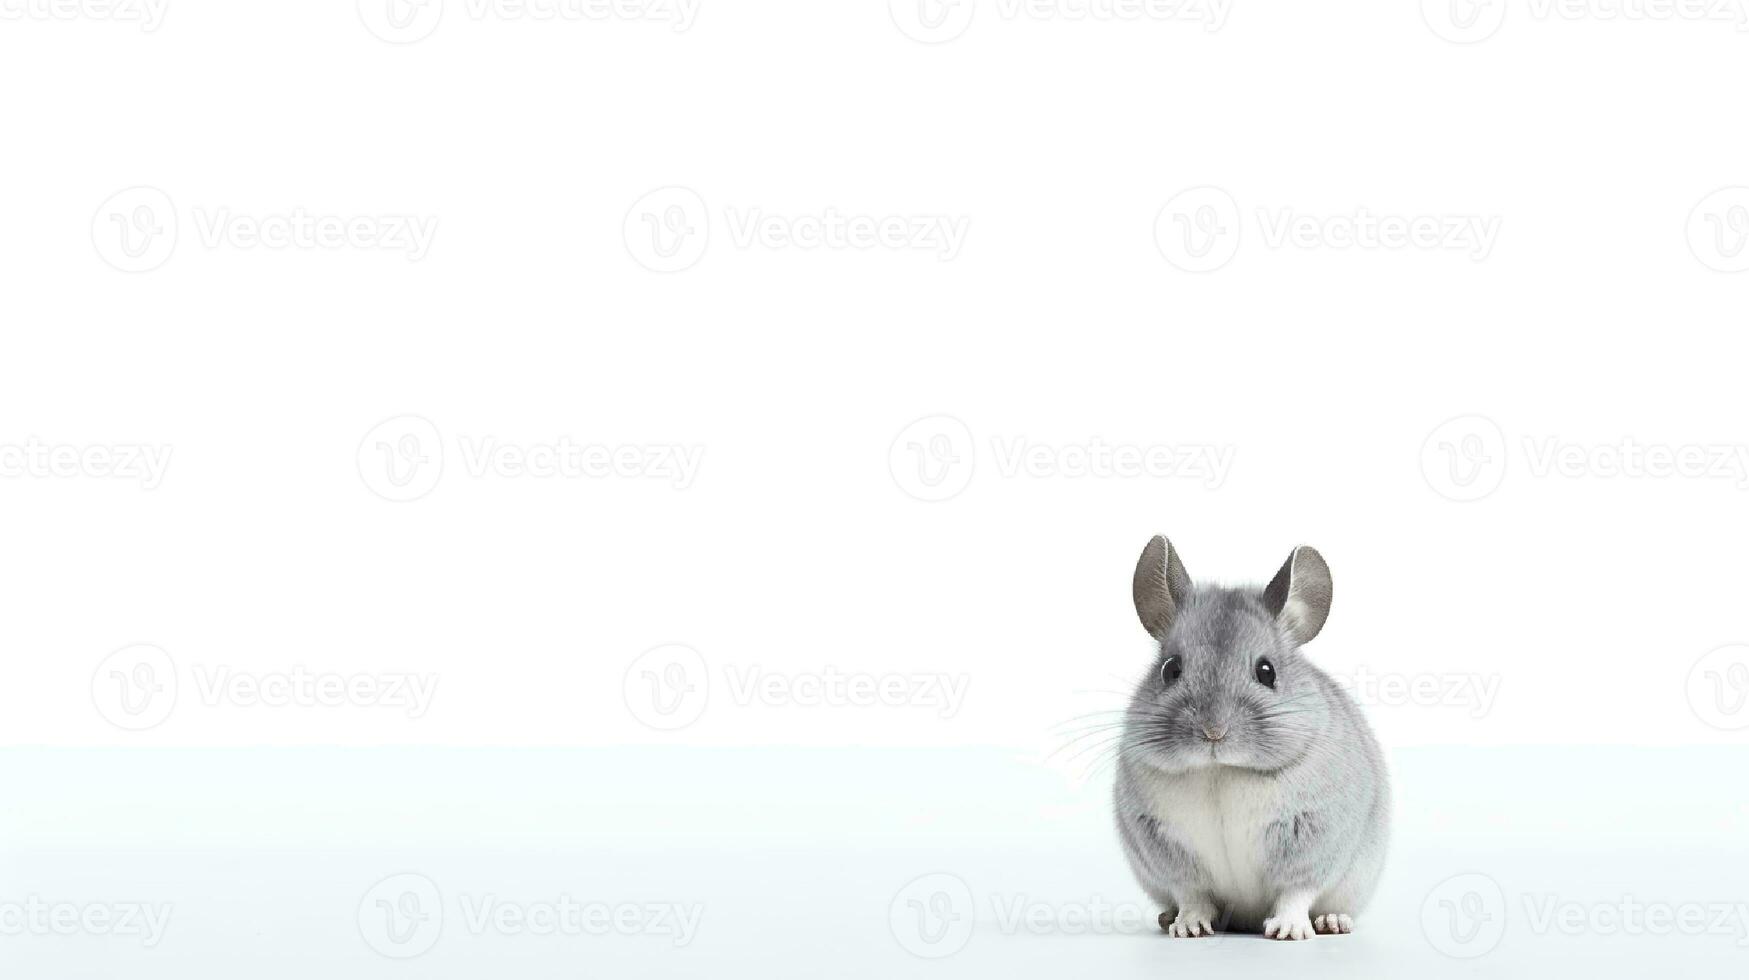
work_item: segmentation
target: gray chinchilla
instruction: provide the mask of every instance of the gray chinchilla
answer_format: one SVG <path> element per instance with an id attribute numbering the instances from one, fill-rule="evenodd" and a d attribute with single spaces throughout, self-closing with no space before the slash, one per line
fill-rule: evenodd
<path id="1" fill-rule="evenodd" d="M 1193 585 L 1170 541 L 1155 536 L 1141 555 L 1133 582 L 1135 609 L 1160 650 L 1126 710 L 1115 788 L 1115 814 L 1125 852 L 1142 887 L 1164 907 L 1159 924 L 1172 937 L 1202 936 L 1219 928 L 1255 932 L 1279 939 L 1310 939 L 1315 932 L 1346 933 L 1371 895 L 1381 872 L 1388 838 L 1389 790 L 1382 754 L 1357 705 L 1299 649 L 1318 634 L 1328 615 L 1332 594 L 1329 568 L 1315 549 L 1299 546 L 1268 585 L 1260 589 Z"/>

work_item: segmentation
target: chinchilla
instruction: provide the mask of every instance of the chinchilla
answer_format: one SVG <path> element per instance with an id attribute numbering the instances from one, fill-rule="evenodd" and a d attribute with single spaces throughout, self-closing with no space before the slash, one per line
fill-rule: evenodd
<path id="1" fill-rule="evenodd" d="M 1211 935 L 1217 927 L 1283 939 L 1309 939 L 1316 933 L 1349 933 L 1380 877 L 1388 839 L 1389 789 L 1382 754 L 1357 705 L 1301 649 L 1319 633 L 1329 613 L 1332 591 L 1329 568 L 1315 549 L 1299 546 L 1266 587 L 1236 588 L 1193 584 L 1169 540 L 1157 536 L 1147 545 L 1134 572 L 1133 591 L 1137 613 L 1159 649 L 1126 710 L 1113 801 L 1123 848 L 1141 885 L 1162 907 L 1160 927 L 1175 938 Z"/>

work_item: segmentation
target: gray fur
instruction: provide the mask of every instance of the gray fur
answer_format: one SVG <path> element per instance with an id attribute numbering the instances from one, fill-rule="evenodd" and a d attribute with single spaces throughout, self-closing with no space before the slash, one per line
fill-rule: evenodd
<path id="1" fill-rule="evenodd" d="M 1388 838 L 1389 790 L 1382 754 L 1355 702 L 1299 650 L 1324 626 L 1331 595 L 1329 568 L 1313 548 L 1297 548 L 1266 589 L 1192 585 L 1169 542 L 1157 537 L 1144 553 L 1135 574 L 1137 612 L 1159 641 L 1159 651 L 1130 701 L 1120 748 L 1114 799 L 1120 838 L 1138 882 L 1166 910 L 1160 921 L 1176 935 L 1200 935 L 1196 922 L 1288 938 L 1308 938 L 1312 931 L 1337 931 L 1335 916 L 1357 916 L 1370 897 L 1381 872 Z M 1259 658 L 1267 658 L 1276 670 L 1273 690 L 1255 677 Z M 1172 684 L 1164 682 L 1160 668 L 1175 655 L 1183 673 Z"/>

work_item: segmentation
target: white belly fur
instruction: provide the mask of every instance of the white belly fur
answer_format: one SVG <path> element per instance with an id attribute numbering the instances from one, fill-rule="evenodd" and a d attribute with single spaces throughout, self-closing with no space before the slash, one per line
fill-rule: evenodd
<path id="1" fill-rule="evenodd" d="M 1275 896 L 1268 891 L 1261 864 L 1263 830 L 1278 811 L 1273 801 L 1276 791 L 1269 778 L 1243 769 L 1215 767 L 1148 779 L 1147 809 L 1171 837 L 1189 848 L 1214 881 L 1214 899 L 1224 912 L 1247 920 L 1269 915 Z"/>

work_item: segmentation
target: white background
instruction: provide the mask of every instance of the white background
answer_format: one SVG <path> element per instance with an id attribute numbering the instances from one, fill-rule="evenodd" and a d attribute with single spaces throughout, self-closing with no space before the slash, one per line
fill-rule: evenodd
<path id="1" fill-rule="evenodd" d="M 0 208 L 6 327 L 0 370 L 0 737 L 9 791 L 0 815 L 0 956 L 42 975 L 215 971 L 285 947 L 360 976 L 403 967 L 361 942 L 352 907 L 375 881 L 410 868 L 543 894 L 706 902 L 706 931 L 685 952 L 587 937 L 506 946 L 537 974 L 687 972 L 686 953 L 760 973 L 898 972 L 1048 963 L 988 919 L 960 959 L 915 957 L 886 922 L 911 877 L 942 870 L 1064 909 L 1094 894 L 1141 904 L 1103 820 L 1108 768 L 1079 728 L 1120 703 L 1150 652 L 1129 603 L 1129 572 L 1148 535 L 1169 533 L 1194 577 L 1261 582 L 1300 542 L 1317 545 L 1334 569 L 1337 601 L 1311 654 L 1357 687 L 1399 774 L 1399 852 L 1367 931 L 1311 944 L 1329 970 L 1464 967 L 1418 920 L 1450 875 L 1483 873 L 1501 889 L 1508 934 L 1483 962 L 1528 971 L 1546 956 L 1742 964 L 1748 934 L 1659 937 L 1588 925 L 1571 935 L 1526 921 L 1527 895 L 1598 901 L 1572 873 L 1632 846 L 1689 848 L 1691 865 L 1642 860 L 1598 892 L 1675 905 L 1740 901 L 1749 805 L 1734 786 L 1749 723 L 1749 630 L 1742 618 L 1749 453 L 1741 400 L 1749 202 L 1748 19 L 1736 5 L 1094 4 L 808 2 L 546 8 L 433 0 L 397 30 L 384 2 L 111 4 L 0 0 L 7 159 Z M 149 950 L 111 935 L 8 934 L 4 909 L 35 895 L 78 903 L 173 900 L 176 927 Z M 629 451 L 619 473 L 534 474 L 474 460 L 483 440 L 535 458 L 560 443 Z M 1142 972 L 1190 954 L 1144 929 L 1072 953 Z M 263 705 L 251 689 L 294 674 L 376 692 Z M 648 846 L 622 879 L 478 853 L 548 847 L 585 869 Z M 261 244 L 248 233 L 305 216 L 353 229 L 350 239 Z M 849 842 L 887 855 L 825 885 L 770 870 L 839 861 Z M 478 963 L 452 921 L 443 946 L 413 961 L 436 976 L 478 972 Z M 1080 471 L 1089 447 L 1173 461 L 1172 472 Z M 731 925 L 753 895 L 792 905 L 788 932 Z M 801 244 L 823 219 L 899 237 Z M 736 865 L 755 839 L 788 855 L 750 875 Z M 318 875 L 306 854 L 344 844 L 366 852 Z M 1378 223 L 1436 231 L 1431 241 L 1367 240 Z M 418 709 L 393 701 L 410 674 L 433 693 Z M 1046 856 L 1037 875 L 1015 874 L 1005 847 Z M 168 463 L 151 475 L 115 469 L 138 450 Z M 1518 857 L 1571 849 L 1525 881 Z M 429 237 L 415 254 L 396 237 L 409 219 Z"/>

